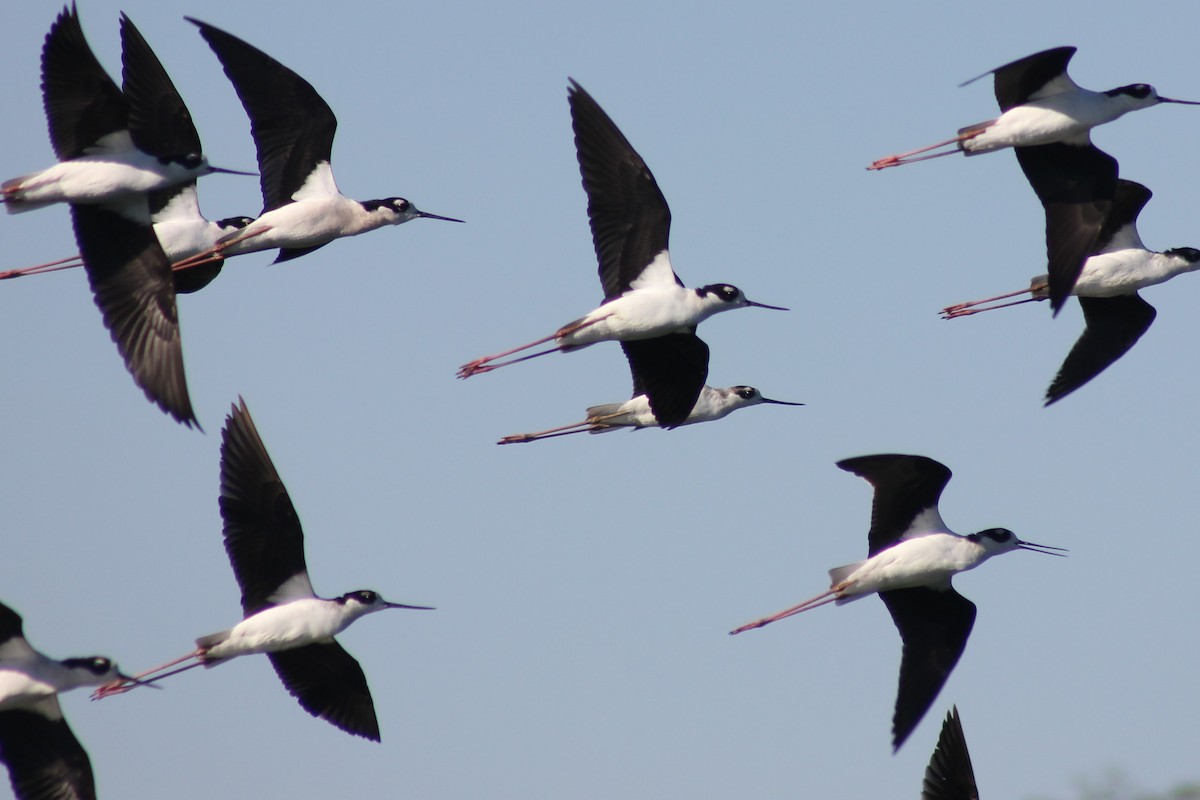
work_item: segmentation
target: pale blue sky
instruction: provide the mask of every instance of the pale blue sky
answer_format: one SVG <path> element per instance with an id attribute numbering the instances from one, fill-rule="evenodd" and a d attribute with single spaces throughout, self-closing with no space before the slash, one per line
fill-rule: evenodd
<path id="1" fill-rule="evenodd" d="M 244 113 L 212 53 L 182 15 L 194 15 L 243 37 L 306 76 L 339 115 L 333 163 L 341 190 L 361 199 L 398 195 L 467 225 L 420 221 L 345 241 L 281 266 L 266 253 L 234 259 L 213 286 L 179 301 L 188 379 L 205 435 L 179 427 L 141 398 L 103 328 L 82 274 L 57 274 L 0 284 L 7 400 L 0 428 L 0 493 L 5 513 L 0 599 L 22 612 L 31 642 L 55 656 L 104 652 L 134 671 L 188 651 L 193 638 L 232 625 L 241 613 L 216 510 L 219 432 L 230 403 L 243 394 L 305 525 L 313 585 L 326 596 L 366 587 L 437 612 L 376 614 L 340 636 L 368 674 L 384 742 L 358 741 L 303 713 L 259 657 L 93 705 L 79 692 L 63 700 L 71 724 L 91 754 L 101 796 L 479 799 L 915 797 L 945 711 L 957 702 L 985 797 L 1069 796 L 1074 780 L 1117 765 L 1149 789 L 1195 779 L 1196 560 L 1194 459 L 1200 386 L 1192 356 L 1200 282 L 1187 277 L 1143 294 L 1160 315 L 1140 344 L 1095 382 L 1047 411 L 1039 400 L 1083 324 L 1074 303 L 1054 321 L 1044 304 L 943 323 L 940 306 L 1021 287 L 1045 266 L 1041 208 L 1008 152 L 868 174 L 871 159 L 934 141 L 996 113 L 988 82 L 956 88 L 967 77 L 1048 46 L 1078 45 L 1072 76 L 1091 89 L 1148 81 L 1169 96 L 1200 100 L 1192 3 L 1009 2 L 1003 11 L 956 2 L 866 3 L 359 3 L 85 0 L 79 14 L 100 60 L 119 75 L 118 11 L 128 12 L 177 82 L 214 164 L 248 170 L 256 163 Z M 578 420 L 585 406 L 627 398 L 629 373 L 615 344 L 456 382 L 463 361 L 549 333 L 601 300 L 565 97 L 568 75 L 588 89 L 645 157 L 672 207 L 672 260 L 688 285 L 728 282 L 791 313 L 744 310 L 705 323 L 713 385 L 748 384 L 807 407 L 747 409 L 718 424 L 497 448 L 499 436 Z M 930 713 L 897 757 L 888 744 L 901 643 L 878 600 L 821 610 L 731 640 L 728 629 L 821 591 L 828 568 L 865 557 L 871 488 L 833 462 L 872 452 L 917 452 L 955 470 L 941 509 L 960 532 L 1005 525 L 1031 541 L 1071 548 L 1069 560 L 1011 554 L 955 581 L 980 612 L 965 655 Z M 1194 143 L 1200 110 L 1166 106 L 1131 115 L 1095 134 L 1128 176 L 1155 191 L 1140 228 L 1149 247 L 1200 246 Z M 50 164 L 37 75 L 41 42 L 60 4 L 18 3 L 5 14 L 3 178 Z M 4 269 L 75 252 L 62 208 L 0 219 Z M 260 210 L 256 179 L 216 176 L 201 182 L 201 206 L 214 218 Z"/>

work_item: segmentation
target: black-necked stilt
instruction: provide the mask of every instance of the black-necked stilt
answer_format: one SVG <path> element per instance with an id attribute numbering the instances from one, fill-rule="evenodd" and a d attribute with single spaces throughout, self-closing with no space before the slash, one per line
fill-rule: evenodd
<path id="1" fill-rule="evenodd" d="M 957 708 L 953 707 L 946 717 L 934 752 L 928 765 L 924 776 L 921 800 L 980 800 L 971 761 Z"/>
<path id="2" fill-rule="evenodd" d="M 240 230 L 253 221 L 252 217 L 240 216 L 210 221 L 202 215 L 199 206 L 195 180 L 148 193 L 149 215 L 155 235 L 169 262 L 179 262 L 204 252 L 210 252 L 217 243 Z M 217 257 L 190 268 L 173 269 L 172 273 L 175 292 L 179 294 L 191 293 L 199 290 L 216 278 L 223 266 L 223 258 Z M 0 271 L 0 280 L 75 268 L 83 265 L 82 258 L 77 255 L 71 257 L 28 267 Z"/>
<path id="3" fill-rule="evenodd" d="M 938 500 L 951 475 L 949 468 L 925 456 L 884 454 L 841 460 L 836 466 L 866 479 L 874 488 L 868 559 L 829 570 L 832 588 L 797 605 L 734 629 L 731 636 L 832 602 L 841 605 L 877 592 L 887 607 L 903 641 L 899 688 L 893 721 L 893 746 L 897 751 L 927 711 L 961 655 L 974 622 L 976 607 L 952 588 L 951 576 L 978 566 L 992 556 L 1021 548 L 1058 556 L 1058 548 L 1021 541 L 1008 529 L 994 528 L 963 536 L 949 531 L 938 512 Z"/>
<path id="4" fill-rule="evenodd" d="M 391 608 L 432 610 L 428 607 L 389 603 L 372 590 L 357 590 L 329 600 L 315 596 L 307 571 L 300 521 L 243 401 L 239 399 L 226 421 L 222 435 L 220 509 L 224 524 L 225 546 L 241 591 L 244 619 L 233 628 L 197 639 L 195 651 L 134 677 L 138 680 L 154 675 L 148 683 L 201 665 L 211 667 L 242 655 L 266 653 L 285 686 L 305 710 L 352 734 L 379 742 L 380 736 L 373 704 L 361 666 L 333 638 L 361 616 Z M 130 684 L 117 682 L 96 691 L 97 698 L 134 688 Z"/>
<path id="5" fill-rule="evenodd" d="M 965 86 L 990 74 L 994 75 L 995 94 L 1002 113 L 1001 117 L 961 128 L 954 138 L 916 150 L 879 159 L 867 168 L 876 170 L 957 153 L 973 155 L 1005 148 L 1059 143 L 1088 144 L 1090 128 L 1115 120 L 1129 112 L 1164 103 L 1200 105 L 1198 101 L 1185 101 L 1162 97 L 1148 84 L 1133 84 L 1102 92 L 1081 89 L 1067 74 L 1068 63 L 1076 51 L 1076 47 L 1058 47 L 1031 55 L 982 74 L 960 85 Z M 949 145 L 956 149 L 928 154 Z"/>
<path id="6" fill-rule="evenodd" d="M 1140 289 L 1164 282 L 1177 275 L 1200 269 L 1200 250 L 1188 247 L 1175 248 L 1160 252 L 1148 250 L 1141 240 L 1136 227 L 1138 215 L 1152 196 L 1151 191 L 1137 182 L 1122 180 L 1117 185 L 1111 210 L 1098 238 L 1096 250 L 1087 260 L 1071 294 L 1078 296 L 1087 327 L 1070 352 L 1047 392 L 1046 405 L 1051 404 L 1084 385 L 1127 352 L 1149 328 L 1156 316 L 1156 311 L 1137 294 Z M 943 309 L 944 317 L 949 319 L 1020 304 L 1046 299 L 1048 275 L 1040 275 L 1032 279 L 1028 289 L 978 301 L 957 304 Z M 992 305 L 980 305 L 1029 293 L 1026 299 Z"/>
<path id="7" fill-rule="evenodd" d="M 600 341 L 650 339 L 673 333 L 694 333 L 695 325 L 719 312 L 751 306 L 779 310 L 787 310 L 751 301 L 737 288 L 727 284 L 714 284 L 687 290 L 672 268 L 668 251 L 671 212 L 654 178 L 643 160 L 610 118 L 587 92 L 571 79 L 568 95 L 583 186 L 588 197 L 588 212 L 605 300 L 599 308 L 565 325 L 548 337 L 464 364 L 458 372 L 460 379 L 553 352 L 569 352 Z M 490 362 L 553 340 L 555 347 L 501 363 Z M 685 403 L 680 410 L 685 418 L 693 403 Z"/>
<path id="8" fill-rule="evenodd" d="M 122 15 L 124 93 L 117 87 L 93 54 L 84 37 L 74 6 L 63 9 L 48 33 L 42 53 L 42 88 L 52 147 L 60 162 L 48 169 L 0 183 L 0 199 L 9 213 L 20 213 L 55 203 L 99 203 L 152 191 L 216 172 L 234 172 L 210 166 L 201 152 L 200 141 L 184 102 L 144 41 L 132 58 L 128 52 L 127 19 Z"/>
<path id="9" fill-rule="evenodd" d="M 133 680 L 121 673 L 110 659 L 98 656 L 54 660 L 33 649 L 24 638 L 21 617 L 6 605 L 0 603 L 0 762 L 7 764 L 16 800 L 94 800 L 95 792 L 90 761 L 65 720 L 57 699 L 58 692 L 86 686 L 97 686 L 116 680 Z"/>
<path id="10" fill-rule="evenodd" d="M 155 234 L 150 213 L 150 192 L 130 193 L 105 201 L 70 204 L 75 234 L 96 303 L 131 375 L 152 402 L 187 426 L 197 425 L 186 384 L 175 294 L 175 281 L 170 263 Z M 163 67 L 131 21 L 122 14 L 120 27 L 125 81 L 124 93 L 105 100 L 99 107 L 108 114 L 127 115 L 133 128 L 135 118 L 156 117 L 156 137 L 176 143 L 176 150 L 199 145 L 198 133 Z M 52 106 L 52 90 L 47 82 L 47 108 Z M 65 125 L 70 121 L 62 111 L 54 116 Z M 92 111 L 81 107 L 75 111 L 84 118 Z"/>
<path id="11" fill-rule="evenodd" d="M 356 202 L 338 192 L 330 162 L 337 121 L 329 106 L 306 80 L 268 55 L 231 34 L 189 17 L 216 54 L 246 111 L 257 150 L 264 207 L 258 219 L 200 254 L 175 264 L 186 268 L 222 256 L 280 248 L 276 263 L 299 257 L 342 237 L 351 236 L 420 218 L 463 222 L 418 210 L 410 201 L 398 197 Z"/>
<path id="12" fill-rule="evenodd" d="M 741 385 L 728 388 L 713 388 L 704 384 L 708 368 L 708 346 L 694 334 L 687 333 L 621 343 L 633 374 L 634 395 L 629 401 L 588 407 L 585 421 L 538 432 L 505 436 L 498 444 L 520 443 L 581 432 L 600 433 L 626 428 L 634 430 L 649 427 L 674 427 L 718 420 L 738 409 L 764 403 L 799 406 L 804 404 L 768 399 L 753 387 Z"/>

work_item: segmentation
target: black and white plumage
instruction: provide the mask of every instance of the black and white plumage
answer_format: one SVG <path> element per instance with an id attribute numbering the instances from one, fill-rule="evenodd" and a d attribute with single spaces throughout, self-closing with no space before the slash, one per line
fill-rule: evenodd
<path id="1" fill-rule="evenodd" d="M 925 147 L 876 160 L 867 169 L 877 170 L 957 153 L 974 155 L 1006 148 L 1061 143 L 1080 145 L 1090 144 L 1089 132 L 1092 128 L 1115 120 L 1129 112 L 1164 103 L 1196 105 L 1200 103 L 1163 97 L 1148 84 L 1132 84 L 1101 92 L 1082 89 L 1067 74 L 1068 64 L 1076 51 L 1075 47 L 1057 47 L 1030 55 L 981 74 L 959 85 L 965 86 L 989 75 L 994 76 L 994 90 L 1001 112 L 1000 117 L 962 127 L 954 138 Z"/>
<path id="2" fill-rule="evenodd" d="M 1011 147 L 1045 211 L 1050 302 L 1055 314 L 1063 306 L 1088 256 L 1092 254 L 1112 204 L 1118 173 L 1117 161 L 1091 144 L 1090 130 L 1132 111 L 1164 103 L 1196 105 L 1200 103 L 1162 97 L 1148 84 L 1132 84 L 1100 93 L 1081 88 L 1067 75 L 1067 66 L 1077 48 L 1059 47 L 1030 55 L 969 80 L 964 85 L 993 74 L 995 95 L 1002 113 L 999 118 L 963 127 L 955 138 L 921 149 L 875 161 L 869 169 L 880 169 L 958 152 L 973 155 Z M 912 156 L 952 144 L 957 149 L 916 157 Z"/>
<path id="3" fill-rule="evenodd" d="M 164 186 L 149 186 L 143 191 L 127 190 L 110 197 L 94 198 L 89 202 L 70 202 L 76 239 L 96 304 L 131 375 L 150 401 L 189 427 L 197 424 L 186 385 L 172 268 L 153 231 L 148 193 Z M 167 165 L 182 154 L 200 152 L 199 136 L 183 102 L 156 56 L 128 17 L 122 15 L 120 23 L 124 86 L 120 91 L 95 60 L 83 37 L 74 10 L 64 11 L 49 34 L 43 54 L 43 79 L 46 107 L 56 151 L 63 159 L 86 149 L 98 130 L 109 130 L 108 136 L 130 136 L 143 149 L 142 138 L 154 143 Z"/>
<path id="4" fill-rule="evenodd" d="M 804 405 L 766 398 L 755 388 L 743 385 L 726 388 L 713 388 L 705 384 L 708 368 L 708 348 L 694 333 L 669 335 L 653 339 L 622 342 L 633 377 L 633 396 L 628 401 L 588 407 L 585 421 L 537 432 L 505 436 L 497 444 L 522 443 L 579 432 L 602 433 L 626 428 L 634 430 L 649 427 L 671 428 L 722 419 L 737 409 L 759 404 Z M 688 400 L 692 405 L 684 410 Z"/>
<path id="5" fill-rule="evenodd" d="M 96 796 L 90 760 L 66 722 L 57 699 L 58 692 L 85 686 L 98 686 L 110 681 L 127 679 L 110 659 L 99 656 L 54 660 L 33 649 L 24 638 L 21 616 L 5 605 L 0 603 L 0 761 L 7 766 L 16 800 L 93 800 Z"/>
<path id="6" fill-rule="evenodd" d="M 348 199 L 336 188 L 331 167 L 331 153 L 337 122 L 331 108 L 307 81 L 267 54 L 219 28 L 189 17 L 219 59 L 249 117 L 259 165 L 264 209 L 258 218 L 201 253 L 176 264 L 177 268 L 210 261 L 213 256 L 226 256 L 279 248 L 278 263 L 310 253 L 336 239 L 420 218 L 462 221 L 420 211 L 410 201 L 397 197 L 365 201 Z"/>
<path id="7" fill-rule="evenodd" d="M 831 589 L 802 603 L 734 629 L 733 635 L 833 602 L 841 605 L 877 592 L 888 609 L 903 641 L 899 685 L 893 720 L 893 746 L 897 751 L 922 719 L 961 656 L 975 620 L 976 606 L 953 589 L 951 579 L 954 574 L 975 568 L 994 555 L 1021 549 L 1055 555 L 1058 548 L 1021 541 L 1008 529 L 994 528 L 963 536 L 948 530 L 938 511 L 938 500 L 951 476 L 949 468 L 924 456 L 885 454 L 845 459 L 836 466 L 864 478 L 874 487 L 868 559 L 829 570 Z"/>
<path id="8" fill-rule="evenodd" d="M 157 679 L 201 665 L 211 667 L 238 656 L 265 652 L 286 688 L 306 711 L 353 735 L 379 742 L 380 734 L 372 699 L 361 666 L 333 638 L 360 617 L 389 608 L 430 609 L 387 602 L 374 591 L 360 589 L 329 600 L 316 597 L 307 573 L 301 524 L 288 494 L 273 465 L 243 401 L 238 401 L 227 419 L 222 438 L 220 509 L 224 524 L 225 547 L 242 594 L 243 620 L 233 628 L 196 639 L 196 651 L 134 677 Z M 98 691 L 98 698 L 119 693 L 133 687 L 117 683 Z M 164 671 L 186 662 L 193 662 L 168 672 Z"/>
<path id="9" fill-rule="evenodd" d="M 240 230 L 253 221 L 253 217 L 239 216 L 210 221 L 200 212 L 196 180 L 148 193 L 149 215 L 155 236 L 163 250 L 168 261 L 174 263 L 211 251 L 217 243 Z M 206 286 L 219 275 L 224 263 L 224 257 L 214 254 L 210 258 L 197 260 L 188 268 L 171 269 L 176 295 L 192 293 Z M 58 271 L 83 266 L 82 258 L 77 255 L 66 258 L 31 266 L 0 271 L 0 280 Z"/>
<path id="10" fill-rule="evenodd" d="M 1153 195 L 1148 188 L 1132 181 L 1120 180 L 1105 222 L 1097 238 L 1096 249 L 1087 260 L 1071 292 L 1079 298 L 1086 326 L 1047 391 L 1046 406 L 1056 402 L 1090 381 L 1127 352 L 1149 328 L 1157 312 L 1137 294 L 1140 289 L 1164 282 L 1180 274 L 1200 269 L 1200 250 L 1188 247 L 1174 248 L 1160 252 L 1150 250 L 1143 244 L 1137 229 L 1137 217 Z M 959 304 L 942 309 L 947 319 L 1044 299 L 1048 296 L 1048 275 L 1040 275 L 1031 279 L 1030 288 L 983 300 Z M 1027 299 L 989 305 L 985 304 L 1029 293 Z"/>
<path id="11" fill-rule="evenodd" d="M 232 172 L 210 166 L 201 152 L 200 141 L 184 103 L 148 47 L 142 46 L 124 55 L 124 91 L 118 89 L 94 55 L 85 38 L 74 6 L 63 9 L 47 35 L 42 53 L 42 89 L 51 143 L 59 162 L 48 169 L 0 183 L 0 198 L 9 213 L 20 213 L 55 203 L 103 203 L 163 188 L 215 172 Z M 136 31 L 127 33 L 127 19 L 122 15 L 122 37 L 125 48 Z"/>
<path id="12" fill-rule="evenodd" d="M 583 186 L 588 198 L 588 213 L 604 299 L 600 307 L 558 329 L 554 334 L 527 344 L 469 362 L 458 369 L 460 379 L 553 352 L 570 352 L 601 341 L 639 342 L 674 334 L 694 337 L 697 324 L 718 312 L 747 307 L 786 310 L 751 301 L 737 287 L 719 283 L 688 290 L 673 270 L 668 249 L 671 214 L 666 201 L 646 163 L 591 95 L 572 79 L 568 95 Z M 681 347 L 678 341 L 661 346 L 636 344 L 638 359 L 656 360 Z M 703 378 L 693 384 L 695 394 L 688 400 L 684 392 L 674 399 L 674 418 L 685 419 L 703 383 Z M 552 340 L 555 347 L 508 361 L 497 360 Z M 693 360 L 703 343 L 696 339 L 686 345 Z"/>
<path id="13" fill-rule="evenodd" d="M 957 708 L 953 707 L 946 717 L 935 750 L 927 767 L 923 781 L 921 800 L 980 800 L 969 753 Z"/>

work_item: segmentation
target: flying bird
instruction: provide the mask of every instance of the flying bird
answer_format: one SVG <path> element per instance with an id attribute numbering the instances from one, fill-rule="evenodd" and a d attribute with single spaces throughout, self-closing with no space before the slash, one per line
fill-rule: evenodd
<path id="1" fill-rule="evenodd" d="M 955 137 L 926 147 L 876 160 L 867 169 L 878 170 L 961 152 L 969 156 L 1006 148 L 1061 143 L 1080 145 L 1090 144 L 1089 132 L 1092 128 L 1115 120 L 1127 113 L 1163 103 L 1200 105 L 1200 101 L 1185 101 L 1160 96 L 1152 86 L 1139 83 L 1100 92 L 1082 89 L 1067 74 L 1068 63 L 1076 52 L 1076 47 L 1058 47 L 1036 53 L 984 73 L 961 84 L 966 86 L 990 74 L 994 76 L 995 94 L 1002 113 L 1000 117 L 961 128 Z M 951 146 L 955 148 L 930 154 L 934 150 Z"/>
<path id="2" fill-rule="evenodd" d="M 379 742 L 378 722 L 365 676 L 357 661 L 333 638 L 361 616 L 394 608 L 427 610 L 431 608 L 386 602 L 375 590 L 356 590 L 328 600 L 315 596 L 306 566 L 302 528 L 289 496 L 261 440 L 244 402 L 240 398 L 228 417 L 222 434 L 220 510 L 224 525 L 225 547 L 241 591 L 244 619 L 232 628 L 196 639 L 195 651 L 133 677 L 145 684 L 200 666 L 212 667 L 239 656 L 265 652 L 284 685 L 306 711 L 351 734 Z M 93 693 L 99 699 L 135 688 L 127 681 L 115 681 Z"/>
<path id="3" fill-rule="evenodd" d="M 129 371 L 149 400 L 187 427 L 197 425 L 186 384 L 171 264 L 155 236 L 150 209 L 151 193 L 172 191 L 172 186 L 192 182 L 195 174 L 171 172 L 173 163 L 192 162 L 201 149 L 199 136 L 184 103 L 153 51 L 127 16 L 120 16 L 124 89 L 118 89 L 90 51 L 73 8 L 62 11 L 47 36 L 42 59 L 43 92 L 52 141 L 63 166 L 78 162 L 91 171 L 85 183 L 104 188 L 89 195 L 68 195 L 75 236 L 96 303 Z M 145 157 L 164 171 L 155 181 L 108 180 L 114 176 L 142 176 L 139 158 Z M 28 194 L 28 202 L 50 202 L 45 194 Z M 113 143 L 133 141 L 126 151 L 115 151 Z"/>
<path id="4" fill-rule="evenodd" d="M 938 511 L 938 500 L 952 473 L 937 461 L 923 456 L 885 454 L 852 458 L 838 462 L 836 466 L 866 479 L 874 488 L 868 559 L 829 570 L 830 589 L 804 602 L 730 631 L 735 635 L 832 602 L 842 605 L 877 592 L 890 613 L 903 641 L 899 686 L 893 721 L 893 749 L 898 750 L 924 716 L 962 654 L 975 620 L 976 606 L 953 590 L 951 576 L 978 566 L 992 556 L 1021 549 L 1059 556 L 1060 548 L 1020 541 L 1010 529 L 993 528 L 963 536 L 949 531 Z"/>
<path id="5" fill-rule="evenodd" d="M 971 761 L 957 708 L 953 707 L 946 717 L 935 749 L 924 776 L 921 800 L 980 800 Z"/>
<path id="6" fill-rule="evenodd" d="M 420 218 L 459 222 L 463 221 L 420 211 L 409 201 L 399 196 L 359 202 L 342 195 L 335 184 L 331 166 L 331 153 L 337 122 L 329 106 L 306 80 L 257 48 L 222 30 L 190 17 L 188 21 L 196 25 L 220 61 L 248 115 L 257 152 L 264 207 L 259 217 L 238 231 L 230 234 L 205 250 L 175 264 L 180 268 L 190 268 L 226 256 L 279 248 L 276 263 L 303 256 L 337 239 Z"/>
<path id="7" fill-rule="evenodd" d="M 618 340 L 624 342 L 653 339 L 670 334 L 695 334 L 696 325 L 716 313 L 746 307 L 787 310 L 751 301 L 739 289 L 728 284 L 714 284 L 688 290 L 673 270 L 668 251 L 671 212 L 649 168 L 611 119 L 580 85 L 571 79 L 568 95 L 583 186 L 588 198 L 588 213 L 605 299 L 600 307 L 563 326 L 551 335 L 522 346 L 474 360 L 460 367 L 458 377 L 465 378 L 552 352 L 569 352 L 602 341 Z M 497 360 L 553 340 L 555 347 L 503 362 Z M 686 417 L 695 399 L 682 405 L 681 419 Z"/>
<path id="8" fill-rule="evenodd" d="M 9 213 L 20 213 L 60 202 L 83 204 L 103 203 L 160 189 L 216 172 L 247 174 L 210 166 L 203 154 L 186 106 L 152 54 L 153 64 L 146 60 L 124 58 L 125 93 L 118 89 L 93 54 L 85 38 L 74 6 L 64 8 L 47 34 L 42 54 L 43 97 L 50 138 L 59 163 L 47 169 L 0 183 L 0 199 Z"/>
<path id="9" fill-rule="evenodd" d="M 254 219 L 245 215 L 210 221 L 200 212 L 196 180 L 148 193 L 149 215 L 154 234 L 168 261 L 173 264 L 203 253 L 210 252 L 217 243 L 247 226 Z M 221 271 L 224 261 L 223 257 L 215 256 L 190 268 L 172 269 L 172 278 L 176 294 L 192 293 L 211 283 Z M 78 255 L 33 266 L 0 271 L 0 280 L 58 271 L 83 266 L 82 258 Z"/>
<path id="10" fill-rule="evenodd" d="M 98 686 L 114 680 L 134 680 L 121 673 L 109 658 L 98 656 L 54 660 L 33 649 L 24 637 L 21 616 L 0 602 L 0 761 L 7 765 L 16 800 L 92 800 L 96 797 L 90 760 L 66 722 L 57 699 L 58 692 L 86 686 Z"/>
<path id="11" fill-rule="evenodd" d="M 1088 256 L 1093 252 L 1112 205 L 1118 174 L 1117 161 L 1091 143 L 1090 129 L 1132 111 L 1164 103 L 1196 105 L 1200 102 L 1164 98 L 1147 84 L 1132 84 L 1100 93 L 1080 88 L 1066 72 L 1075 47 L 1059 47 L 1032 55 L 978 76 L 967 83 L 994 73 L 995 93 L 1002 113 L 999 118 L 961 128 L 957 137 L 919 150 L 878 160 L 868 169 L 880 169 L 958 152 L 973 155 L 1011 147 L 1045 211 L 1049 298 L 1056 315 L 1069 296 Z M 953 144 L 958 149 L 912 158 L 911 155 Z"/>
<path id="12" fill-rule="evenodd" d="M 1159 252 L 1146 249 L 1136 227 L 1138 215 L 1153 195 L 1150 190 L 1138 183 L 1121 179 L 1117 186 L 1111 210 L 1098 238 L 1095 252 L 1087 260 L 1071 293 L 1078 297 L 1085 319 L 1085 330 L 1071 350 L 1046 394 L 1046 406 L 1056 402 L 1090 381 L 1127 352 L 1149 328 L 1157 312 L 1137 294 L 1140 289 L 1167 281 L 1177 275 L 1200 269 L 1200 250 L 1187 246 Z M 1048 294 L 1048 275 L 1033 277 L 1028 289 L 977 301 L 957 304 L 943 309 L 944 318 L 950 319 L 1024 303 L 1045 300 Z M 1029 293 L 1026 299 L 992 305 L 983 305 Z"/>
<path id="13" fill-rule="evenodd" d="M 587 409 L 585 421 L 537 432 L 505 436 L 497 444 L 522 443 L 580 432 L 601 433 L 626 428 L 634 430 L 649 427 L 675 428 L 679 426 L 718 420 L 738 409 L 760 404 L 799 405 L 803 404 L 767 399 L 755 388 L 742 385 L 726 388 L 714 388 L 706 385 L 709 349 L 693 332 L 650 339 L 621 342 L 633 376 L 633 397 L 625 402 L 594 406 Z"/>

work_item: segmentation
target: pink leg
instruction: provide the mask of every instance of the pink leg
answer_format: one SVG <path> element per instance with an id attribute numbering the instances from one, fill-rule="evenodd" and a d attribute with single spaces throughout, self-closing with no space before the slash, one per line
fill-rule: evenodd
<path id="1" fill-rule="evenodd" d="M 744 625 L 732 631 L 728 635 L 735 635 L 753 629 L 761 627 L 781 619 L 833 602 L 838 599 L 839 594 L 845 587 L 844 583 L 792 607 Z"/>
<path id="2" fill-rule="evenodd" d="M 1033 302 L 1039 302 L 1048 298 L 1042 296 L 1035 296 L 1020 300 L 982 307 L 971 307 L 959 308 L 955 310 L 943 310 L 943 319 L 952 319 L 1007 307 Z"/>
<path id="3" fill-rule="evenodd" d="M 561 328 L 552 335 L 539 339 L 522 346 L 514 348 L 492 355 L 477 359 L 460 367 L 457 376 L 461 379 L 465 379 L 473 375 L 488 372 L 494 369 L 528 360 L 538 356 L 560 351 L 561 347 L 557 347 L 519 358 L 493 364 L 488 363 L 495 360 L 571 334 L 608 317 L 604 316 L 587 322 Z"/>
<path id="4" fill-rule="evenodd" d="M 561 426 L 537 432 L 511 435 L 504 436 L 497 444 L 524 443 L 546 438 L 584 432 L 591 423 L 585 421 L 578 423 Z"/>
<path id="5" fill-rule="evenodd" d="M 210 263 L 222 257 L 221 253 L 232 245 L 244 242 L 262 235 L 272 229 L 268 226 L 251 233 L 240 233 L 226 238 L 213 247 L 183 259 L 172 264 L 172 270 L 182 270 Z"/>
<path id="6" fill-rule="evenodd" d="M 961 142 L 973 138 L 983 132 L 987 128 L 978 128 L 969 130 L 950 139 L 931 145 L 914 150 L 890 156 L 877 160 L 867 167 L 868 170 L 880 170 L 885 168 L 907 164 L 952 154 L 958 150 L 954 150 L 918 157 L 914 157 L 932 150 L 952 145 L 957 145 Z"/>
<path id="7" fill-rule="evenodd" d="M 196 649 L 188 654 L 132 676 L 134 681 L 117 680 L 101 686 L 92 693 L 92 700 L 98 700 L 113 695 L 127 692 L 139 685 L 149 684 L 157 678 L 147 681 L 143 679 L 193 659 L 197 659 L 204 654 L 204 650 Z"/>
<path id="8" fill-rule="evenodd" d="M 3 271 L 0 271 L 0 280 L 14 278 L 34 274 L 38 274 L 82 266 L 82 259 L 77 255 L 72 257 L 37 265 Z"/>

